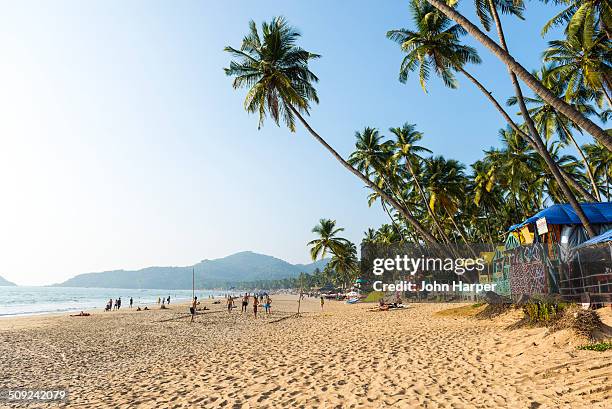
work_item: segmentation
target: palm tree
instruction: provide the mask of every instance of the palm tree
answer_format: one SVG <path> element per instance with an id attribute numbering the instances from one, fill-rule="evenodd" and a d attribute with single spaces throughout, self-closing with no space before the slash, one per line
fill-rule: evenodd
<path id="1" fill-rule="evenodd" d="M 359 269 L 359 263 L 357 257 L 356 248 L 354 244 L 350 242 L 346 242 L 338 252 L 334 254 L 328 263 L 325 268 L 329 272 L 334 272 L 334 274 L 329 274 L 335 277 L 335 281 L 341 284 L 345 288 L 358 277 Z"/>
<path id="2" fill-rule="evenodd" d="M 559 80 L 567 84 L 565 99 L 569 102 L 584 88 L 597 93 L 603 93 L 610 107 L 612 108 L 612 100 L 608 90 L 612 89 L 612 49 L 606 37 L 596 31 L 586 32 L 574 35 L 570 35 L 564 40 L 549 41 L 549 47 L 543 54 L 544 61 L 554 63 L 550 74 L 559 76 Z"/>
<path id="3" fill-rule="evenodd" d="M 561 114 L 548 104 L 540 97 L 536 95 L 532 98 L 524 98 L 526 105 L 530 105 L 533 107 L 528 109 L 528 113 L 534 121 L 538 132 L 549 142 L 555 134 L 563 144 L 572 143 L 581 157 L 592 186 L 594 194 L 599 202 L 601 200 L 598 189 L 589 164 L 585 155 L 573 136 L 572 129 L 582 133 L 581 129 L 565 116 Z M 561 97 L 564 91 L 564 83 L 552 72 L 550 68 L 545 66 L 541 68 L 540 72 L 533 74 L 539 79 L 557 95 Z M 586 115 L 590 115 L 597 114 L 595 110 L 587 101 L 588 97 L 582 91 L 580 95 L 576 95 L 572 103 L 575 108 Z M 508 105 L 512 106 L 517 103 L 517 97 L 511 97 L 508 101 Z"/>
<path id="4" fill-rule="evenodd" d="M 364 232 L 364 236 L 362 240 L 362 244 L 374 244 L 376 241 L 376 230 L 372 228 L 368 228 L 368 230 Z"/>
<path id="5" fill-rule="evenodd" d="M 311 102 L 318 103 L 318 97 L 313 84 L 319 80 L 308 66 L 310 61 L 320 56 L 305 50 L 295 44 L 301 35 L 283 19 L 274 17 L 270 23 L 263 23 L 261 36 L 254 21 L 250 21 L 250 32 L 245 36 L 239 50 L 229 46 L 224 49 L 236 58 L 225 71 L 226 75 L 234 77 L 233 88 L 249 88 L 245 100 L 245 109 L 250 113 L 259 113 L 259 128 L 263 125 L 265 117 L 269 115 L 278 126 L 281 117 L 291 132 L 295 131 L 295 117 L 299 120 L 314 138 L 329 151 L 334 158 L 387 201 L 409 222 L 426 242 L 435 243 L 435 238 L 414 218 L 410 212 L 342 158 L 308 123 L 302 114 L 308 115 Z"/>
<path id="6" fill-rule="evenodd" d="M 417 69 L 417 60 L 421 65 L 420 73 L 427 73 L 430 66 L 437 67 L 436 71 L 450 87 L 454 86 L 453 79 L 446 71 L 451 67 L 467 76 L 490 100 L 519 134 L 533 143 L 535 148 L 543 157 L 567 198 L 590 236 L 594 235 L 593 231 L 585 214 L 568 185 L 564 180 L 567 176 L 561 172 L 550 156 L 527 112 L 519 85 L 515 75 L 511 72 L 511 78 L 521 107 L 521 111 L 527 123 L 531 138 L 524 134 L 487 90 L 472 76 L 463 69 L 463 65 L 468 62 L 479 62 L 477 55 L 459 44 L 459 35 L 463 33 L 462 29 L 456 25 L 450 27 L 450 20 L 437 13 L 418 0 L 413 0 L 411 4 L 411 12 L 419 31 L 412 31 L 404 29 L 388 31 L 387 37 L 399 43 L 407 54 L 400 69 L 400 81 L 405 80 L 408 72 Z M 505 48 L 505 41 L 494 1 L 489 0 L 491 14 L 498 30 L 502 44 Z M 422 86 L 429 76 L 420 74 Z"/>
<path id="7" fill-rule="evenodd" d="M 531 88 L 533 92 L 539 95 L 556 109 L 568 117 L 586 131 L 593 136 L 608 149 L 612 150 L 612 136 L 608 135 L 603 129 L 577 111 L 563 100 L 555 96 L 534 77 L 505 50 L 485 34 L 480 29 L 452 7 L 446 4 L 446 2 L 441 0 L 425 0 L 445 15 L 463 27 L 467 32 L 495 55 L 526 84 Z M 588 220 L 580 218 L 584 225 L 588 226 Z M 576 209 L 580 213 L 580 209 Z"/>
<path id="8" fill-rule="evenodd" d="M 610 187 L 612 180 L 612 152 L 601 145 L 601 144 L 596 143 L 594 144 L 589 144 L 583 145 L 583 149 L 588 157 L 589 161 L 593 168 L 593 172 L 595 176 L 599 180 L 601 184 L 605 186 L 606 197 L 608 201 L 612 200 L 612 193 Z"/>
<path id="9" fill-rule="evenodd" d="M 447 237 L 436 216 L 430 207 L 428 200 L 419 182 L 415 172 L 413 163 L 420 168 L 420 162 L 423 160 L 422 153 L 431 153 L 431 150 L 417 144 L 423 137 L 423 133 L 416 131 L 416 125 L 406 123 L 401 127 L 390 128 L 389 130 L 395 137 L 395 151 L 394 158 L 398 164 L 400 160 L 404 160 L 404 165 L 410 173 L 413 183 L 422 199 L 425 207 L 434 224 L 445 242 L 450 242 Z"/>
<path id="10" fill-rule="evenodd" d="M 610 39 L 612 35 L 612 7 L 608 0 L 540 0 L 546 3 L 552 2 L 556 4 L 561 4 L 567 6 L 550 20 L 545 25 L 542 30 L 542 37 L 546 34 L 550 28 L 564 23 L 568 23 L 567 31 L 569 35 L 575 35 L 580 28 L 594 26 L 597 21 L 602 28 Z"/>
<path id="11" fill-rule="evenodd" d="M 362 132 L 355 132 L 356 141 L 355 146 L 356 148 L 347 161 L 350 164 L 362 173 L 369 177 L 373 172 L 379 175 L 384 175 L 384 170 L 390 157 L 390 151 L 392 147 L 390 141 L 383 141 L 383 136 L 379 134 L 378 130 L 367 126 Z"/>
<path id="12" fill-rule="evenodd" d="M 318 238 L 313 240 L 308 243 L 308 246 L 311 246 L 310 253 L 313 261 L 319 258 L 325 258 L 326 254 L 329 252 L 336 254 L 342 251 L 343 247 L 348 243 L 348 239 L 336 236 L 345 229 L 341 228 L 336 228 L 336 220 L 324 219 L 320 219 L 318 224 L 312 230 L 312 232 L 317 234 Z"/>

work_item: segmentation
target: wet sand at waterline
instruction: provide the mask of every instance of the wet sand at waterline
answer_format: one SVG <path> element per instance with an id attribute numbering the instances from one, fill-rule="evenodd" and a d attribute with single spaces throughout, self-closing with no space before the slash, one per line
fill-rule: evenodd
<path id="1" fill-rule="evenodd" d="M 211 310 L 198 315 L 192 324 L 186 314 L 187 306 L 171 305 L 170 309 L 144 311 L 96 312 L 90 317 L 53 316 L 0 319 L 0 387 L 68 388 L 70 401 L 62 406 L 85 408 L 132 407 L 199 407 L 258 408 L 302 407 L 341 408 L 359 407 L 438 408 L 612 408 L 612 351 L 601 352 L 576 350 L 578 339 L 562 332 L 547 336 L 544 328 L 510 330 L 505 329 L 516 317 L 516 311 L 490 321 L 453 315 L 441 316 L 438 311 L 458 306 L 446 304 L 410 304 L 407 309 L 384 312 L 368 312 L 369 304 L 350 305 L 329 301 L 321 313 L 318 299 L 303 300 L 301 318 L 291 317 L 298 305 L 295 296 L 275 296 L 273 316 L 253 319 L 251 304 L 248 315 L 242 315 L 238 308 L 228 315 L 225 304 L 213 305 L 209 299 L 204 302 Z M 609 326 L 612 316 L 609 308 L 601 315 Z"/>

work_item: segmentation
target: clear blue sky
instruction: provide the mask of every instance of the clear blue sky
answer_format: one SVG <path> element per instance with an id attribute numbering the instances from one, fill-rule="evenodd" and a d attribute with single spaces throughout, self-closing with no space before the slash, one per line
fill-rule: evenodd
<path id="1" fill-rule="evenodd" d="M 293 262 L 308 262 L 306 243 L 313 237 L 310 231 L 320 217 L 336 219 L 350 239 L 359 243 L 363 230 L 387 221 L 379 207 L 368 209 L 363 184 L 338 165 L 301 127 L 295 135 L 269 122 L 258 132 L 257 119 L 242 110 L 243 92 L 234 92 L 222 69 L 230 60 L 222 50 L 225 45 L 239 46 L 251 18 L 258 22 L 282 14 L 303 33 L 302 47 L 323 55 L 311 68 L 319 77 L 320 104 L 312 110 L 311 124 L 345 156 L 353 149 L 355 131 L 367 125 L 385 129 L 409 121 L 427 134 L 424 143 L 436 153 L 470 163 L 480 157 L 483 149 L 497 144 L 497 131 L 503 124 L 501 118 L 467 82 L 458 91 L 446 90 L 436 78 L 432 78 L 429 95 L 424 95 L 415 79 L 403 86 L 396 80 L 402 53 L 384 34 L 389 29 L 410 26 L 406 1 L 251 1 L 231 2 L 185 1 L 22 1 L 4 2 L 0 16 L 0 162 L 0 275 L 21 284 L 45 284 L 60 281 L 78 273 L 120 268 L 132 269 L 153 265 L 186 265 L 243 250 L 262 252 Z M 535 1 L 527 3 L 526 23 L 505 18 L 510 49 L 528 68 L 536 68 L 546 43 L 539 35 L 540 27 L 554 10 Z M 504 101 L 511 91 L 504 66 L 480 48 L 484 64 L 471 70 Z M 462 7 L 471 17 L 471 1 Z"/>

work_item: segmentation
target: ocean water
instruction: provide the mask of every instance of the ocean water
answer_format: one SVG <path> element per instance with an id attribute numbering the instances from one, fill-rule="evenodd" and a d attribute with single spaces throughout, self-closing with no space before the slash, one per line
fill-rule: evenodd
<path id="1" fill-rule="evenodd" d="M 192 290 L 123 289 L 101 288 L 42 287 L 28 287 L 24 286 L 10 287 L 0 286 L 0 317 L 56 313 L 98 309 L 103 310 L 109 299 L 116 299 L 121 297 L 122 301 L 121 309 L 129 308 L 129 298 L 133 297 L 135 307 L 156 304 L 158 297 L 171 297 L 171 303 L 190 301 L 192 296 Z M 223 296 L 222 292 L 206 290 L 196 290 L 195 294 L 200 299 L 204 299 L 210 296 Z"/>

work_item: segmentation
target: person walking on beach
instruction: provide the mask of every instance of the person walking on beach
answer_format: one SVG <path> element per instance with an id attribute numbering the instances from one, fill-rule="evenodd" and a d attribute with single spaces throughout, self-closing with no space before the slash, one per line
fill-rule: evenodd
<path id="1" fill-rule="evenodd" d="M 190 309 L 191 314 L 192 314 L 191 318 L 191 322 L 193 322 L 196 313 L 197 303 L 197 297 L 196 295 L 193 299 L 192 303 L 192 307 Z"/>
<path id="2" fill-rule="evenodd" d="M 253 305 L 254 318 L 257 318 L 257 312 L 259 303 L 258 298 L 257 296 L 254 296 Z"/>
<path id="3" fill-rule="evenodd" d="M 128 308 L 132 308 L 133 304 L 133 299 L 134 298 L 130 297 L 130 307 Z"/>
<path id="4" fill-rule="evenodd" d="M 170 294 L 167 298 L 167 303 L 169 306 L 170 302 Z"/>
<path id="5" fill-rule="evenodd" d="M 266 315 L 270 315 L 271 313 L 271 303 L 272 301 L 269 295 L 266 295 L 264 306 L 266 314 Z"/>
<path id="6" fill-rule="evenodd" d="M 242 300 L 242 307 L 241 312 L 246 313 L 247 311 L 248 302 L 249 298 L 248 293 L 245 293 L 245 294 Z"/>
<path id="7" fill-rule="evenodd" d="M 161 301 L 160 297 L 158 297 L 157 304 L 159 305 Z"/>
<path id="8" fill-rule="evenodd" d="M 119 310 L 121 306 L 121 297 L 119 297 L 117 301 L 118 301 L 117 305 L 117 309 Z"/>
<path id="9" fill-rule="evenodd" d="M 228 312 L 231 312 L 233 307 L 233 297 L 229 296 L 227 299 L 227 306 Z"/>
<path id="10" fill-rule="evenodd" d="M 320 300 L 321 311 L 323 311 L 324 305 L 324 297 L 322 296 L 321 295 Z"/>
<path id="11" fill-rule="evenodd" d="M 165 298 L 162 298 L 162 306 L 165 306 Z"/>

